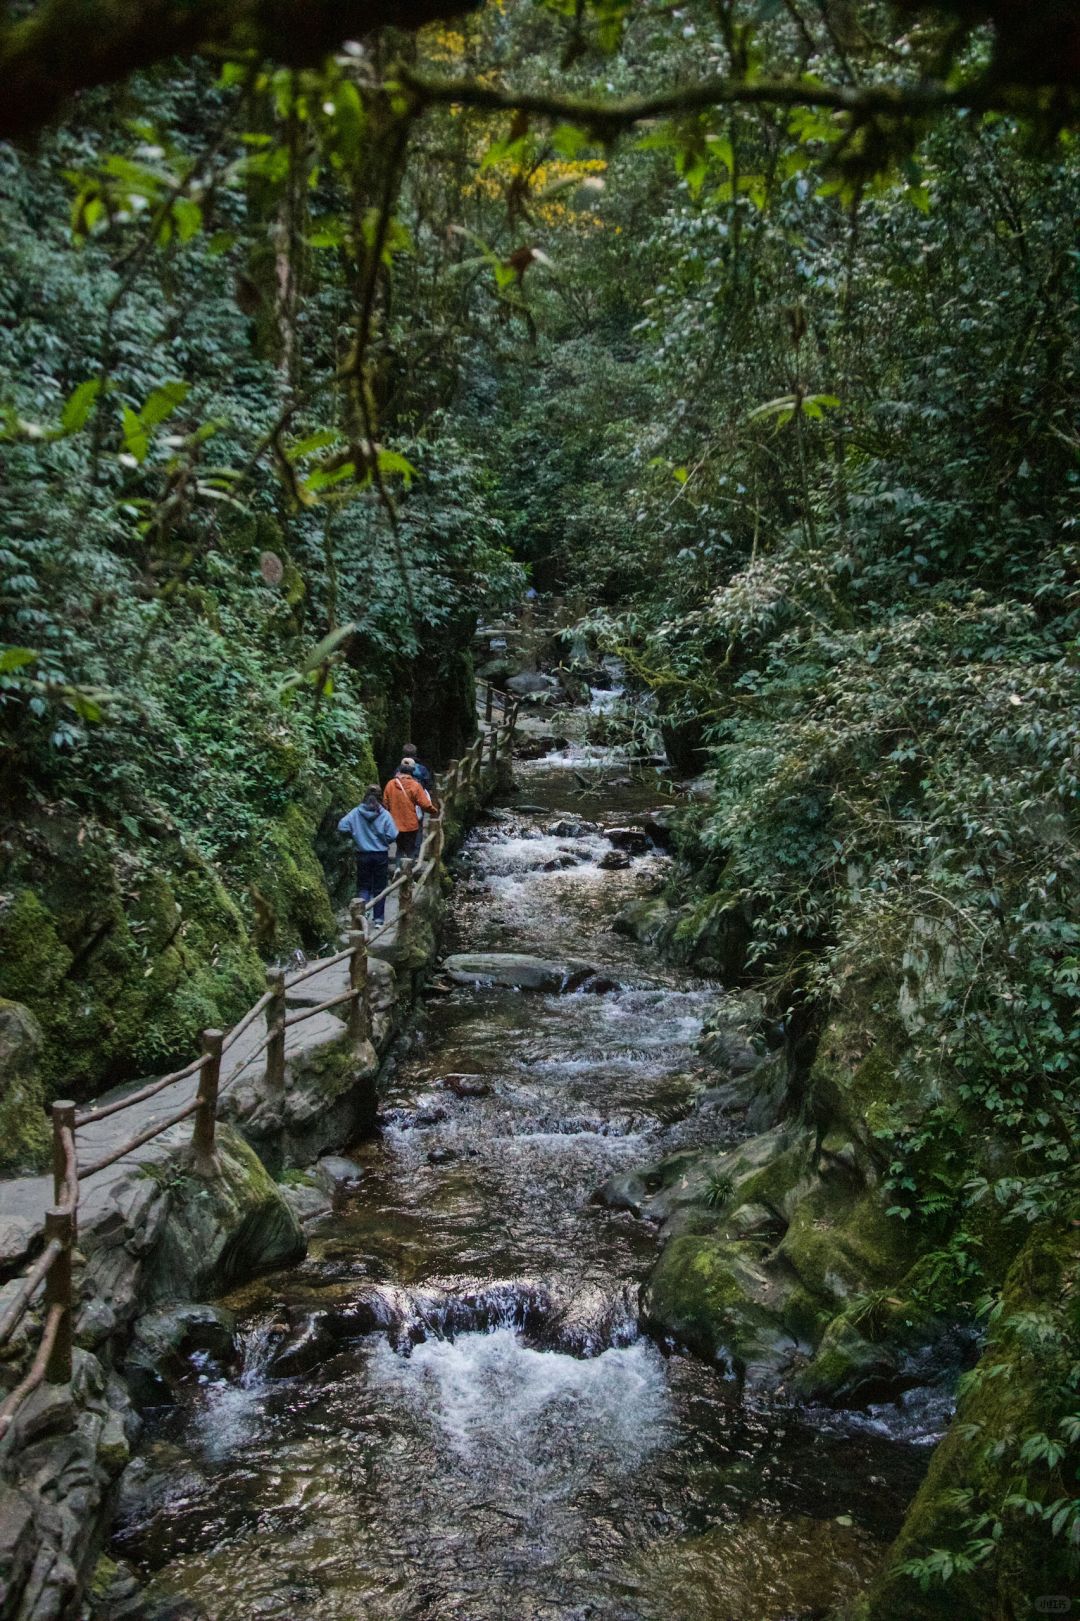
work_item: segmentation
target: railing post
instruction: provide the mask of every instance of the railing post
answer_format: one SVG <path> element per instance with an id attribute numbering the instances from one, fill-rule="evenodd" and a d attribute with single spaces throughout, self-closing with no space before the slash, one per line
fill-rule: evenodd
<path id="1" fill-rule="evenodd" d="M 353 930 L 348 933 L 348 942 L 351 948 L 349 963 L 350 986 L 354 994 L 349 1007 L 348 1026 L 350 1038 L 354 1041 L 366 1039 L 370 1033 L 368 997 L 368 960 L 365 936 L 362 930 Z"/>
<path id="2" fill-rule="evenodd" d="M 360 897 L 356 897 L 350 902 L 349 911 L 352 930 L 363 933 L 366 916 L 366 904 Z"/>
<path id="3" fill-rule="evenodd" d="M 485 721 L 489 724 L 491 723 L 493 714 L 493 702 L 494 696 L 492 684 L 489 681 L 486 685 L 485 708 Z"/>
<path id="4" fill-rule="evenodd" d="M 443 821 L 441 816 L 433 822 L 433 836 L 431 850 L 432 867 L 437 869 L 441 862 L 442 858 L 444 840 Z"/>
<path id="5" fill-rule="evenodd" d="M 509 734 L 512 741 L 515 734 L 519 704 L 515 697 L 511 702 L 509 712 Z"/>
<path id="6" fill-rule="evenodd" d="M 46 1212 L 44 1232 L 46 1245 L 55 1239 L 62 1245 L 46 1277 L 45 1290 L 46 1313 L 57 1305 L 62 1308 L 62 1315 L 55 1341 L 46 1366 L 45 1379 L 52 1384 L 70 1383 L 72 1372 L 72 1280 L 73 1214 L 69 1209 L 55 1206 Z"/>
<path id="7" fill-rule="evenodd" d="M 412 905 L 413 895 L 413 882 L 412 867 L 407 867 L 403 873 L 401 885 L 398 894 L 398 919 L 399 925 L 404 922 Z"/>
<path id="8" fill-rule="evenodd" d="M 197 1175 L 208 1176 L 215 1174 L 217 1167 L 215 1155 L 215 1129 L 222 1048 L 224 1035 L 222 1031 L 213 1028 L 202 1031 L 203 1058 L 201 1062 L 193 1138 L 194 1168 Z"/>
<path id="9" fill-rule="evenodd" d="M 54 1204 L 58 1206 L 64 1203 L 64 1193 L 67 1175 L 67 1158 L 62 1133 L 66 1127 L 74 1134 L 75 1128 L 76 1104 L 70 1100 L 58 1100 L 52 1104 L 52 1129 Z"/>
<path id="10" fill-rule="evenodd" d="M 272 970 L 267 973 L 266 983 L 270 998 L 266 1011 L 267 1027 L 270 1039 L 267 1049 L 265 1078 L 268 1091 L 274 1096 L 284 1093 L 285 1077 L 285 976 L 281 970 Z"/>
<path id="11" fill-rule="evenodd" d="M 497 766 L 499 743 L 499 727 L 493 726 L 489 734 L 489 767 L 492 771 L 496 770 Z"/>

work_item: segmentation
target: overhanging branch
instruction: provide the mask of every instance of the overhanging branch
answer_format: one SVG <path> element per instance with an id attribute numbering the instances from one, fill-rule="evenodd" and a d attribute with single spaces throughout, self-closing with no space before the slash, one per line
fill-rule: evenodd
<path id="1" fill-rule="evenodd" d="M 754 80 L 715 77 L 642 96 L 601 98 L 498 87 L 475 80 L 433 77 L 402 68 L 399 77 L 421 105 L 454 105 L 492 112 L 522 112 L 587 127 L 600 137 L 608 137 L 652 119 L 703 111 L 719 106 L 742 104 L 844 112 L 857 117 L 917 118 L 951 110 L 1011 112 L 1029 116 L 1039 113 L 1067 122 L 1077 114 L 1077 100 L 1058 91 L 1033 90 L 980 81 L 952 89 L 932 82 L 896 85 L 830 86 L 808 79 Z"/>
<path id="2" fill-rule="evenodd" d="M 349 38 L 361 38 L 386 25 L 411 30 L 429 22 L 475 9 L 480 0 L 43 0 L 26 19 L 0 25 L 0 140 L 28 135 L 54 117 L 67 99 L 78 91 L 119 81 L 132 72 L 174 56 L 188 56 L 203 50 L 234 52 L 253 50 L 286 65 L 315 65 Z"/>

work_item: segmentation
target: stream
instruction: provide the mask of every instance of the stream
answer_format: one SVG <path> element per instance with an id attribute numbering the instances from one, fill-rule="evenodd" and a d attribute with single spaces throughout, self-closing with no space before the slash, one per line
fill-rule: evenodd
<path id="1" fill-rule="evenodd" d="M 615 871 L 596 865 L 610 846 L 599 831 L 570 839 L 546 831 L 561 816 L 613 825 L 660 803 L 655 772 L 629 780 L 602 750 L 576 747 L 518 767 L 516 805 L 482 821 L 464 849 L 443 948 L 587 959 L 618 988 L 551 995 L 466 986 L 430 996 L 397 1053 L 381 1101 L 382 1131 L 354 1150 L 364 1178 L 312 1231 L 309 1259 L 228 1299 L 243 1321 L 240 1366 L 199 1365 L 179 1406 L 153 1413 L 126 1483 L 112 1552 L 133 1564 L 157 1598 L 183 1597 L 216 1621 L 270 1617 L 363 1620 L 778 1621 L 815 1616 L 859 1590 L 896 1531 L 944 1421 L 931 1403 L 842 1414 L 747 1399 L 715 1369 L 639 1333 L 637 1292 L 657 1253 L 651 1227 L 592 1202 L 596 1188 L 613 1173 L 698 1142 L 734 1140 L 735 1127 L 695 1100 L 707 1084 L 695 1048 L 703 1017 L 722 989 L 665 966 L 610 926 L 621 906 L 661 885 L 666 857 L 656 850 Z M 274 1320 L 321 1309 L 338 1313 L 339 1339 L 326 1359 L 303 1376 L 267 1376 Z"/>

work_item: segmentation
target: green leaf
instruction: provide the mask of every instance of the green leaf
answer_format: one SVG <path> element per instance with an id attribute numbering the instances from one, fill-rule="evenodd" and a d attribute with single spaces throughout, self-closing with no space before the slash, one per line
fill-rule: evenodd
<path id="1" fill-rule="evenodd" d="M 153 391 L 140 410 L 139 419 L 145 428 L 151 428 L 165 421 L 186 399 L 192 387 L 189 383 L 177 380 L 166 383 Z"/>
<path id="2" fill-rule="evenodd" d="M 351 622 L 334 630 L 321 640 L 307 657 L 301 667 L 301 674 L 306 674 L 316 669 L 322 664 L 356 634 L 357 628 L 355 623 Z"/>
<path id="3" fill-rule="evenodd" d="M 85 426 L 94 403 L 101 391 L 103 380 L 100 376 L 87 379 L 76 387 L 65 403 L 61 416 L 61 424 L 65 433 L 75 433 Z"/>
<path id="4" fill-rule="evenodd" d="M 139 465 L 145 460 L 149 449 L 149 438 L 142 419 L 125 404 L 122 409 L 122 430 L 124 447 Z"/>
<path id="5" fill-rule="evenodd" d="M 551 132 L 550 140 L 556 154 L 565 159 L 575 159 L 592 144 L 586 132 L 576 125 L 560 124 Z"/>
<path id="6" fill-rule="evenodd" d="M 337 429 L 322 429 L 295 443 L 289 447 L 288 453 L 290 460 L 296 460 L 342 441 L 342 435 Z"/>
<path id="7" fill-rule="evenodd" d="M 26 648 L 12 647 L 0 652 L 0 673 L 9 673 L 35 661 L 38 656 L 36 652 Z"/>
<path id="8" fill-rule="evenodd" d="M 199 204 L 188 198 L 179 197 L 174 201 L 171 211 L 178 241 L 183 244 L 189 241 L 201 231 L 203 222 L 203 213 Z"/>
<path id="9" fill-rule="evenodd" d="M 353 461 L 349 460 L 333 468 L 317 468 L 305 479 L 303 487 L 306 491 L 314 493 L 331 488 L 355 478 L 356 469 Z"/>
<path id="10" fill-rule="evenodd" d="M 397 452 L 389 450 L 379 450 L 377 457 L 377 462 L 380 473 L 385 474 L 401 473 L 406 488 L 410 487 L 413 479 L 417 474 L 417 470 L 404 456 Z"/>
<path id="11" fill-rule="evenodd" d="M 331 118 L 337 150 L 344 163 L 354 163 L 360 153 L 365 122 L 365 112 L 356 86 L 350 80 L 342 80 L 337 86 L 333 94 L 334 111 Z"/>

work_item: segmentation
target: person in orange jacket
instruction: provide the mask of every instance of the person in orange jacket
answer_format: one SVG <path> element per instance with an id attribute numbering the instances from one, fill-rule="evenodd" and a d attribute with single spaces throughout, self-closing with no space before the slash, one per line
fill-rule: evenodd
<path id="1" fill-rule="evenodd" d="M 403 859 L 412 859 L 416 853 L 420 827 L 420 812 L 434 814 L 435 809 L 431 797 L 412 773 L 413 759 L 406 757 L 385 787 L 383 801 L 397 828 L 397 857 L 399 862 Z"/>

